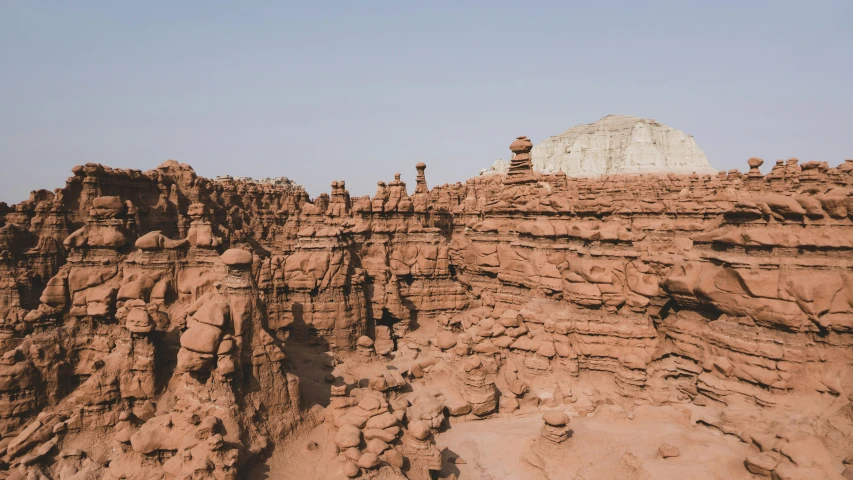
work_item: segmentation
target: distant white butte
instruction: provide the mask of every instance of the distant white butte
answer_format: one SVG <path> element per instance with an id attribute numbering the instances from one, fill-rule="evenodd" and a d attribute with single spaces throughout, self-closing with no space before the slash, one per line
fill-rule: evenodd
<path id="1" fill-rule="evenodd" d="M 570 176 L 595 176 L 617 174 L 666 173 L 716 173 L 692 136 L 650 119 L 621 115 L 608 115 L 594 123 L 575 126 L 558 135 L 551 137 L 536 145 L 531 152 L 532 163 L 535 170 L 545 173 L 563 172 Z M 481 174 L 505 174 L 509 165 L 507 161 L 499 160 L 489 169 L 483 170 Z"/>

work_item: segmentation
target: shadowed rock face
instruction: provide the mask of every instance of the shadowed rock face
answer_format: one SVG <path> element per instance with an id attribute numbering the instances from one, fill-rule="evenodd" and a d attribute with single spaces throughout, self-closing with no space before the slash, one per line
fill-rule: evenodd
<path id="1" fill-rule="evenodd" d="M 64 189 L 35 191 L 26 203 L 0 207 L 0 436 L 0 469 L 53 478 L 239 478 L 298 428 L 329 428 L 330 458 L 316 478 L 354 477 L 369 471 L 424 479 L 443 467 L 432 435 L 445 424 L 526 411 L 568 409 L 577 417 L 620 401 L 721 407 L 700 421 L 760 446 L 745 465 L 751 471 L 810 472 L 836 479 L 846 446 L 824 447 L 840 435 L 817 428 L 793 434 L 771 414 L 806 398 L 802 412 L 853 433 L 844 409 L 853 391 L 853 161 L 831 169 L 824 163 L 780 162 L 764 177 L 753 158 L 749 174 L 606 176 L 590 179 L 534 172 L 528 156 L 532 143 L 520 136 L 511 147 L 516 156 L 510 176 L 485 176 L 428 189 L 422 163 L 413 195 L 399 178 L 378 184 L 376 197 L 350 197 L 343 180 L 312 201 L 301 187 L 198 177 L 191 167 L 170 160 L 153 171 L 121 170 L 94 164 L 75 167 Z M 532 458 L 546 469 L 551 453 L 570 448 L 566 415 L 548 415 L 541 434 L 545 442 Z M 588 374 L 609 379 L 594 391 L 580 386 Z M 762 415 L 735 415 L 731 409 L 746 403 Z M 803 462 L 795 451 L 800 447 L 816 454 Z"/>

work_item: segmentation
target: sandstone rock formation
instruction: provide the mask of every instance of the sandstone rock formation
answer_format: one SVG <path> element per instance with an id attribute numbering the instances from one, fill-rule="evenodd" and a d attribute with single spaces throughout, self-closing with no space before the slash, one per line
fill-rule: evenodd
<path id="1" fill-rule="evenodd" d="M 343 180 L 315 199 L 290 185 L 201 178 L 189 166 L 170 161 L 151 171 L 121 170 L 93 164 L 75 167 L 64 189 L 34 191 L 25 203 L 0 206 L 0 472 L 7 478 L 204 478 L 417 478 L 465 478 L 463 459 L 441 446 L 442 435 L 467 424 L 535 417 L 528 436 L 534 449 L 514 448 L 500 456 L 528 460 L 518 469 L 533 468 L 559 478 L 683 478 L 684 469 L 704 460 L 730 478 L 840 478 L 851 458 L 853 379 L 853 160 L 832 168 L 824 162 L 779 161 L 767 176 L 760 173 L 761 159 L 749 159 L 749 173 L 613 175 L 593 179 L 533 171 L 530 161 L 531 141 L 521 136 L 512 143 L 513 169 L 507 177 L 487 176 L 428 189 L 424 164 L 420 164 L 413 194 L 399 176 L 378 184 L 374 197 L 350 197 Z M 596 434 L 584 425 L 595 420 L 632 433 L 631 423 L 665 416 L 669 439 L 637 434 L 638 449 L 622 451 L 613 461 L 569 467 L 553 458 L 573 458 Z M 703 437 L 703 455 L 690 442 L 710 429 L 722 437 Z"/>
<path id="2" fill-rule="evenodd" d="M 703 174 L 716 173 L 692 136 L 652 120 L 623 115 L 608 115 L 593 123 L 573 127 L 536 145 L 530 153 L 532 164 L 535 170 L 548 174 L 563 172 L 570 176 L 595 176 L 617 174 L 667 173 Z M 490 169 L 483 171 L 487 174 L 507 174 L 510 170 L 510 165 L 499 159 Z"/>

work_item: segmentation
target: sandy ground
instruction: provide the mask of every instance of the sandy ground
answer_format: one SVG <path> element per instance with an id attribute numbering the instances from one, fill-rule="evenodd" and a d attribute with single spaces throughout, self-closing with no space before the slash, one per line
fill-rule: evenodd
<path id="1" fill-rule="evenodd" d="M 573 436 L 556 450 L 549 450 L 545 453 L 534 445 L 542 424 L 541 414 L 535 414 L 456 423 L 436 438 L 437 444 L 445 449 L 441 478 L 455 472 L 460 480 L 748 480 L 756 479 L 743 467 L 743 461 L 750 452 L 749 447 L 733 436 L 723 435 L 715 430 L 690 423 L 690 413 L 686 408 L 666 406 L 641 406 L 633 410 L 633 420 L 619 407 L 605 406 L 591 416 L 572 419 Z M 292 435 L 280 445 L 266 464 L 254 469 L 247 479 L 312 480 L 343 478 L 336 463 L 328 426 L 322 424 L 315 428 Z M 664 459 L 658 456 L 658 448 L 664 442 L 678 447 L 680 453 L 678 457 Z M 534 467 L 523 458 L 531 453 L 538 453 L 543 461 L 542 468 Z M 464 463 L 454 461 L 458 456 Z"/>
<path id="2" fill-rule="evenodd" d="M 754 478 L 742 465 L 749 451 L 748 446 L 737 439 L 703 427 L 688 425 L 689 413 L 673 407 L 641 407 L 635 410 L 633 420 L 629 420 L 624 412 L 617 409 L 599 411 L 594 416 L 572 419 L 573 436 L 550 455 L 539 455 L 545 462 L 544 469 L 533 467 L 522 458 L 528 453 L 537 451 L 532 444 L 542 425 L 541 415 L 510 418 L 501 418 L 457 424 L 437 437 L 437 444 L 446 447 L 443 475 L 456 472 L 460 480 L 506 480 L 510 479 L 597 480 L 615 479 L 682 480 L 733 480 Z M 658 456 L 658 447 L 665 442 L 680 449 L 679 457 L 663 459 Z M 458 455 L 466 463 L 458 464 L 450 460 Z"/>

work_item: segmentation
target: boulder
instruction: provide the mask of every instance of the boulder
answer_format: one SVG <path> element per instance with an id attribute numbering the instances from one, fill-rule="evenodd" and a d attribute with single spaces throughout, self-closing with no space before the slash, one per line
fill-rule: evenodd
<path id="1" fill-rule="evenodd" d="M 335 434 L 334 441 L 340 448 L 344 449 L 352 447 L 358 447 L 361 442 L 361 430 L 352 425 L 342 425 Z"/>
<path id="2" fill-rule="evenodd" d="M 679 449 L 673 445 L 666 443 L 660 445 L 658 450 L 658 454 L 661 458 L 665 458 L 678 457 L 679 455 Z"/>

